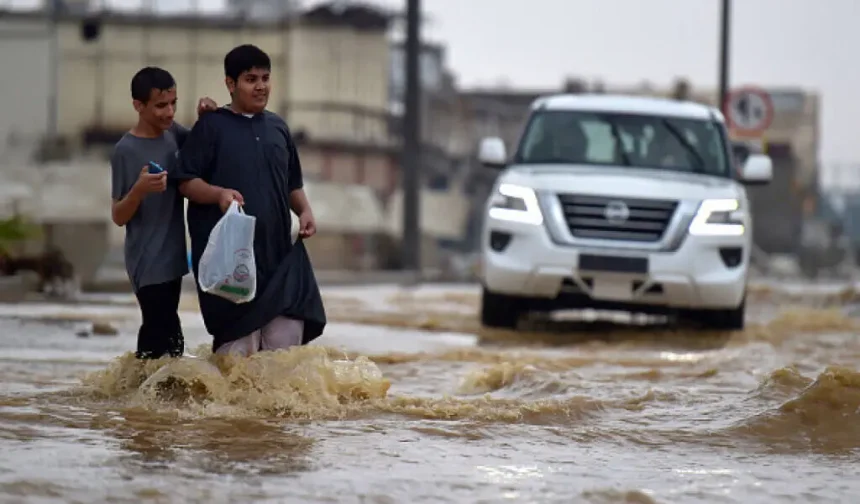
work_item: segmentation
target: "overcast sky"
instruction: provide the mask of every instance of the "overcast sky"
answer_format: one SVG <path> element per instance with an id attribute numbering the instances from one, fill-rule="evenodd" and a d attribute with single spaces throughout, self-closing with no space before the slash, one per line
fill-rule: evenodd
<path id="1" fill-rule="evenodd" d="M 449 64 L 463 86 L 489 86 L 504 82 L 511 86 L 558 87 L 566 74 L 601 79 L 610 84 L 634 84 L 645 80 L 669 85 L 676 76 L 687 76 L 695 86 L 715 88 L 718 80 L 718 48 L 719 0 L 423 0 L 423 8 L 429 20 L 424 32 L 428 39 L 447 44 Z M 821 93 L 823 102 L 821 159 L 826 163 L 837 161 L 860 162 L 860 143 L 855 139 L 860 103 L 854 92 L 860 88 L 857 51 L 860 46 L 860 0 L 733 0 L 731 80 L 733 84 L 800 86 Z M 190 5 L 191 0 L 155 0 L 160 5 L 177 7 Z M 386 7 L 402 7 L 406 0 L 371 0 Z M 208 10 L 218 9 L 224 0 L 198 0 Z M 107 0 L 116 3 L 135 3 L 141 0 Z M 35 0 L 4 0 L 17 3 Z"/>
<path id="2" fill-rule="evenodd" d="M 677 76 L 688 76 L 695 86 L 715 88 L 718 82 L 719 0 L 458 0 L 423 0 L 432 24 L 426 28 L 428 36 L 448 44 L 450 64 L 463 85 L 491 85 L 503 80 L 519 86 L 543 87 L 558 86 L 566 74 L 604 79 L 607 83 L 635 84 L 644 80 L 668 84 Z M 733 0 L 731 84 L 799 86 L 820 92 L 823 100 L 821 160 L 828 161 L 860 161 L 860 143 L 856 138 L 860 116 L 860 69 L 858 53 L 860 46 L 860 0 Z M 389 6 L 403 3 L 396 0 L 376 0 Z"/>

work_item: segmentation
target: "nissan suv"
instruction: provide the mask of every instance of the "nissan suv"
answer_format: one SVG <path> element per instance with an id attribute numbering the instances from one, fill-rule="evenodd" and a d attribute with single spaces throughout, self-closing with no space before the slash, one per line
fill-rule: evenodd
<path id="1" fill-rule="evenodd" d="M 734 161 L 723 115 L 717 109 L 696 103 L 655 98 L 603 95 L 556 95 L 539 98 L 531 106 L 528 119 L 515 152 L 509 159 L 503 140 L 494 137 L 481 140 L 478 159 L 485 166 L 500 170 L 486 206 L 481 249 L 482 323 L 488 327 L 515 328 L 523 313 L 573 309 L 591 309 L 675 316 L 693 320 L 713 329 L 738 330 L 744 327 L 747 284 L 752 241 L 750 208 L 744 185 L 769 183 L 772 176 L 772 161 L 764 154 L 751 154 L 740 168 Z"/>

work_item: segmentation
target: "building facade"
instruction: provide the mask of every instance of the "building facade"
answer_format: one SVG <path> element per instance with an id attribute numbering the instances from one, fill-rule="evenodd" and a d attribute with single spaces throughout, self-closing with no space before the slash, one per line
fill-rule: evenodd
<path id="1" fill-rule="evenodd" d="M 0 65 L 6 70 L 0 73 L 0 110 L 4 110 L 0 117 L 0 162 L 19 162 L 28 157 L 50 129 L 52 107 L 51 72 L 51 35 L 50 24 L 47 19 L 35 17 L 20 20 L 0 15 Z"/>
<path id="2" fill-rule="evenodd" d="M 355 257 L 364 257 L 358 264 L 372 265 L 365 236 L 384 233 L 384 219 L 378 216 L 375 229 L 344 230 L 335 204 L 356 199 L 349 187 L 358 185 L 376 197 L 393 194 L 397 183 L 399 140 L 391 130 L 388 106 L 389 52 L 388 15 L 369 7 L 323 4 L 288 17 L 249 18 L 107 12 L 84 8 L 59 10 L 54 30 L 46 12 L 2 11 L 0 60 L 16 72 L 4 72 L 3 116 L 0 120 L 0 147 L 6 146 L 10 138 L 32 140 L 14 169 L 2 160 L 7 148 L 0 148 L 1 175 L 10 181 L 21 181 L 39 189 L 35 202 L 47 194 L 56 200 L 41 218 L 57 245 L 75 258 L 74 262 L 92 278 L 92 266 L 83 262 L 99 262 L 121 243 L 122 231 L 109 222 L 109 190 L 92 185 L 75 190 L 85 191 L 72 202 L 46 174 L 65 172 L 106 181 L 106 153 L 136 120 L 129 89 L 131 77 L 144 65 L 159 65 L 169 70 L 177 81 L 180 106 L 175 120 L 189 126 L 196 120 L 196 99 L 207 95 L 221 104 L 228 102 L 222 61 L 229 50 L 242 43 L 254 43 L 269 53 L 273 64 L 273 87 L 268 108 L 285 116 L 297 141 L 309 190 L 316 190 L 321 222 L 331 232 L 309 246 L 316 262 L 327 267 L 358 268 Z M 37 158 L 52 123 L 58 132 L 51 145 L 66 145 L 65 157 L 53 163 L 58 169 L 34 169 L 33 153 Z M 98 227 L 98 236 L 81 243 L 67 240 L 61 229 L 76 229 L 82 225 Z M 55 102 L 50 101 L 54 68 L 58 92 Z M 329 245 L 346 239 L 353 245 L 345 255 L 346 247 Z M 51 58 L 52 40 L 56 40 L 56 59 Z"/>
<path id="3" fill-rule="evenodd" d="M 78 150 L 112 145 L 135 120 L 129 89 L 130 78 L 144 65 L 159 65 L 169 70 L 177 81 L 180 100 L 176 121 L 190 126 L 195 120 L 197 98 L 207 95 L 222 104 L 228 101 L 223 71 L 223 56 L 237 44 L 254 43 L 269 53 L 273 63 L 273 86 L 269 108 L 285 116 L 299 142 L 307 177 L 342 183 L 367 183 L 382 192 L 390 192 L 394 184 L 397 140 L 389 131 L 388 92 L 389 51 L 387 14 L 365 7 L 346 7 L 324 4 L 293 16 L 266 19 L 200 16 L 126 14 L 117 12 L 63 11 L 59 16 L 56 33 L 58 49 L 56 119 L 58 138 Z M 0 57 L 40 78 L 31 79 L 34 86 L 50 86 L 49 27 L 45 13 L 14 12 L 4 16 L 4 23 L 16 27 L 18 34 L 31 25 L 30 32 L 43 34 L 37 44 L 32 37 L 6 35 Z M 17 114 L 14 129 L 35 136 L 46 131 L 50 102 L 40 98 L 50 91 L 27 86 L 23 96 L 6 99 L 12 104 L 42 107 L 25 114 Z M 0 135 L 6 138 L 13 127 L 8 119 L 0 128 Z M 3 89 L 23 89 L 20 84 Z M 34 123 L 29 128 L 21 116 Z M 28 53 L 26 64 L 18 60 Z"/>

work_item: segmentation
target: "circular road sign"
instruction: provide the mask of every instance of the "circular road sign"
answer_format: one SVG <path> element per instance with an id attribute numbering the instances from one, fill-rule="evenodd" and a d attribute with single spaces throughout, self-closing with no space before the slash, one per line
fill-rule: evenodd
<path id="1" fill-rule="evenodd" d="M 744 87 L 731 92 L 727 99 L 726 110 L 729 129 L 742 134 L 760 135 L 771 126 L 774 112 L 772 102 L 768 93 L 762 89 L 751 87 Z"/>

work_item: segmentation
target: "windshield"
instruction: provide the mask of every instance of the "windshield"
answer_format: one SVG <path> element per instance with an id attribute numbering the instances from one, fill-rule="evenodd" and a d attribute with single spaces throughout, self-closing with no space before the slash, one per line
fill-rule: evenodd
<path id="1" fill-rule="evenodd" d="M 724 177 L 731 177 L 731 168 L 721 125 L 715 121 L 644 115 L 570 111 L 540 111 L 534 113 L 523 136 L 515 162 L 523 164 L 575 164 L 628 166 L 700 173 Z"/>

